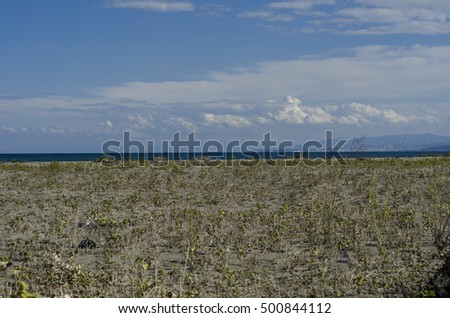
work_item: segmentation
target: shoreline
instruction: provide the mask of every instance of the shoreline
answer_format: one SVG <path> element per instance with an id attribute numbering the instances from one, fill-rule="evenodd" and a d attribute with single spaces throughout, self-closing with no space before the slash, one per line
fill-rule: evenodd
<path id="1" fill-rule="evenodd" d="M 37 163 L 50 163 L 54 162 L 63 163 L 101 163 L 104 158 L 106 162 L 135 162 L 139 161 L 148 163 L 161 161 L 166 162 L 193 162 L 204 161 L 209 162 L 218 161 L 222 162 L 231 161 L 267 161 L 271 160 L 280 161 L 310 161 L 319 159 L 322 160 L 330 160 L 337 161 L 339 154 L 333 157 L 329 158 L 326 153 L 320 152 L 310 154 L 309 158 L 292 153 L 288 156 L 277 156 L 266 158 L 264 154 L 257 158 L 244 155 L 244 156 L 232 158 L 209 155 L 208 154 L 190 158 L 190 154 L 181 154 L 180 158 L 172 158 L 164 156 L 156 156 L 150 159 L 148 158 L 138 160 L 139 156 L 136 154 L 131 154 L 132 158 L 123 159 L 122 157 L 115 160 L 109 159 L 103 155 L 92 154 L 92 158 L 80 159 L 82 160 L 63 158 L 60 156 L 80 156 L 80 154 L 63 154 L 65 155 L 56 154 L 56 158 L 51 158 L 54 154 L 0 154 L 0 164 L 11 164 L 20 163 L 24 164 Z M 450 157 L 450 152 L 433 152 L 429 153 L 417 152 L 341 152 L 340 154 L 344 160 L 378 160 L 395 159 L 414 160 L 434 158 L 439 159 Z M 41 158 L 43 155 L 50 158 Z"/>

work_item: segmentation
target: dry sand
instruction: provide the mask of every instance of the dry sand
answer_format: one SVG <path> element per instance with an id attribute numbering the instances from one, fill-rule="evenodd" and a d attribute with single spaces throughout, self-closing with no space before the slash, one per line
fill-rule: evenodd
<path id="1" fill-rule="evenodd" d="M 279 160 L 275 168 L 261 162 L 258 166 L 217 167 L 181 166 L 173 163 L 165 167 L 104 167 L 97 163 L 56 163 L 0 164 L 0 297 L 14 296 L 21 281 L 27 282 L 31 292 L 47 297 L 376 297 L 445 296 L 449 293 L 448 272 L 450 249 L 450 160 L 446 158 L 426 158 L 419 160 L 388 159 L 382 160 L 350 160 L 348 166 L 324 165 L 312 168 L 302 164 L 286 168 Z"/>

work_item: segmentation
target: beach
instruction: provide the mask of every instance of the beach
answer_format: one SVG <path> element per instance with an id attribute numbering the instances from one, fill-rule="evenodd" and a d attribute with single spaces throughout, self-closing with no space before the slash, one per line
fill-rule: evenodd
<path id="1" fill-rule="evenodd" d="M 232 165 L 204 166 L 188 161 L 154 165 L 131 162 L 125 166 L 105 166 L 98 162 L 0 163 L 0 297 L 10 297 L 17 294 L 23 281 L 31 294 L 46 297 L 401 297 L 442 297 L 450 295 L 450 158 L 385 159 L 347 160 L 347 166 L 335 161 L 314 166 L 301 162 L 286 164 L 283 160 L 265 161 L 235 160 Z"/>

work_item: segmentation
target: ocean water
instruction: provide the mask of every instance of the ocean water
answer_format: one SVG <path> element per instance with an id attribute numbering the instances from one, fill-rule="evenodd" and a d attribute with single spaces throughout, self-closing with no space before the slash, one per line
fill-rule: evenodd
<path id="1" fill-rule="evenodd" d="M 169 158 L 169 160 L 185 160 L 206 157 L 214 159 L 248 159 L 258 157 L 264 159 L 291 159 L 300 153 L 289 152 L 284 155 L 280 155 L 276 153 L 259 153 L 254 152 L 246 154 L 238 153 L 182 153 L 176 154 L 172 153 L 136 154 L 138 153 L 123 154 L 123 158 L 119 158 L 117 154 L 113 155 L 118 159 L 126 158 L 145 160 L 151 160 L 155 158 Z M 9 154 L 0 154 L 0 162 L 47 162 L 58 161 L 63 162 L 86 161 L 94 161 L 104 156 L 102 153 L 44 153 L 16 154 L 13 153 Z M 341 152 L 340 154 L 345 158 L 407 158 L 429 156 L 445 156 L 449 152 L 434 151 L 430 152 L 410 151 L 383 151 L 375 152 Z M 314 152 L 309 154 L 309 159 L 324 158 L 328 155 L 323 152 Z M 328 157 L 332 156 L 329 152 Z M 307 157 L 304 153 L 303 157 Z"/>

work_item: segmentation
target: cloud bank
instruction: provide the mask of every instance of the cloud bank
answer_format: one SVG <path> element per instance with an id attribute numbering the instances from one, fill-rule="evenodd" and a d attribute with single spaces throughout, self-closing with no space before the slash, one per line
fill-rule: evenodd
<path id="1" fill-rule="evenodd" d="M 253 68 L 244 68 L 227 72 L 215 72 L 208 74 L 207 79 L 198 81 L 156 82 L 129 82 L 119 86 L 95 89 L 94 93 L 108 99 L 127 99 L 152 103 L 197 103 L 231 99 L 239 101 L 253 101 L 275 99 L 285 95 L 300 96 L 306 100 L 317 102 L 347 102 L 351 100 L 362 100 L 370 102 L 389 101 L 389 102 L 422 99 L 434 99 L 447 100 L 450 96 L 449 88 L 450 84 L 450 46 L 427 47 L 417 45 L 409 47 L 367 46 L 350 50 L 345 56 L 335 57 L 300 57 L 296 60 L 276 61 L 268 61 L 256 64 Z"/>

